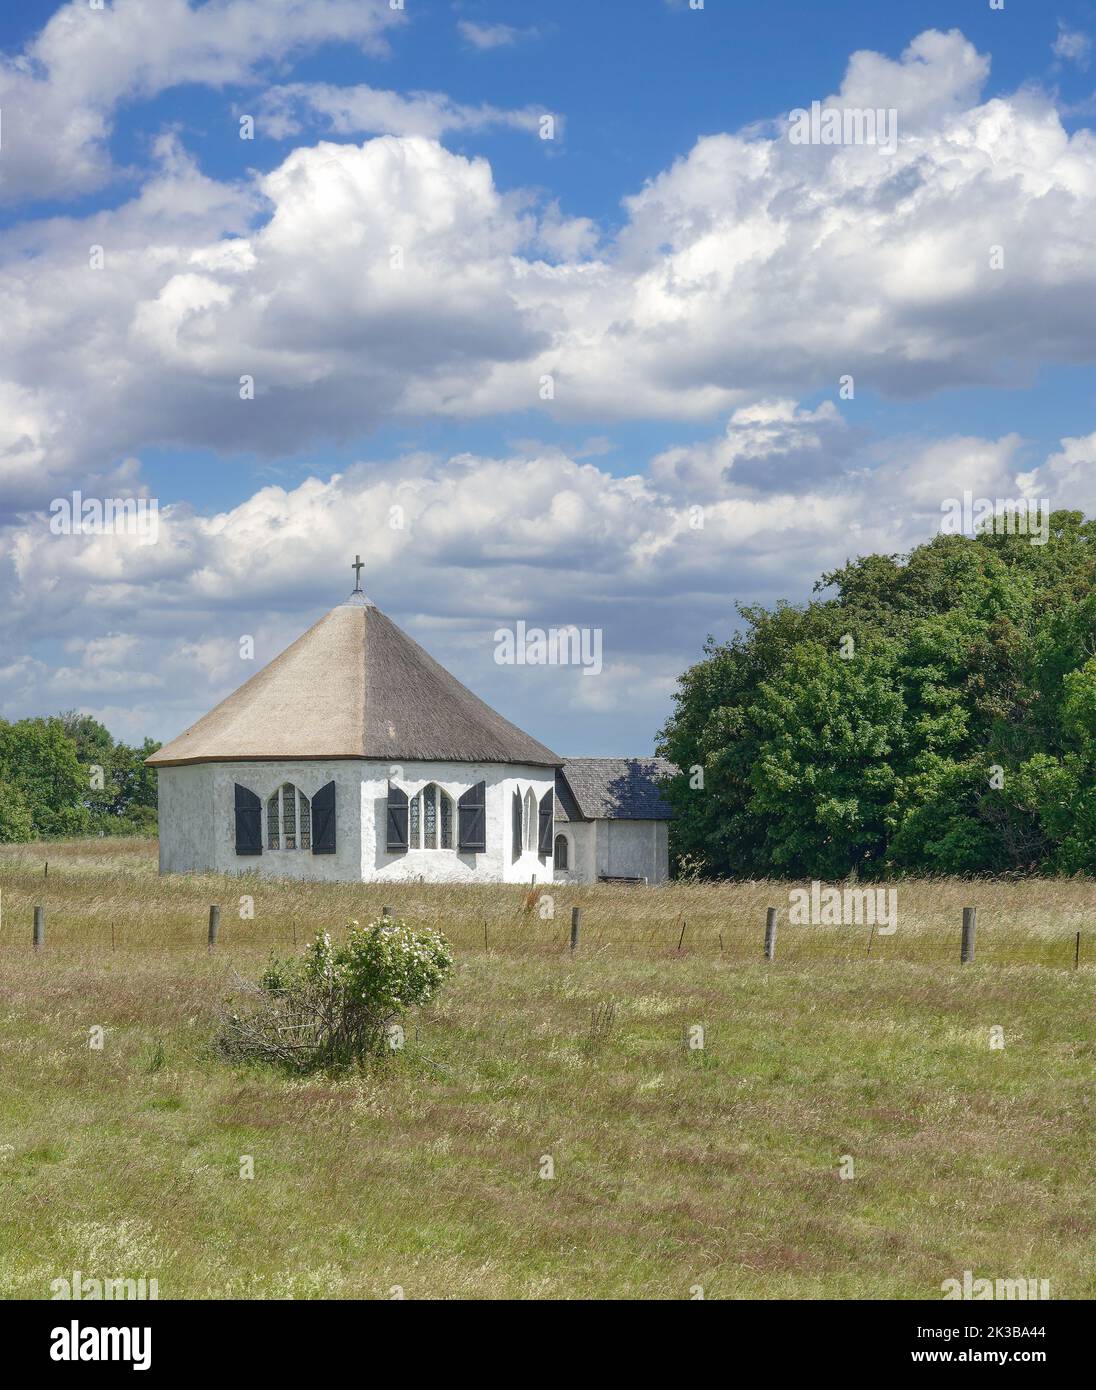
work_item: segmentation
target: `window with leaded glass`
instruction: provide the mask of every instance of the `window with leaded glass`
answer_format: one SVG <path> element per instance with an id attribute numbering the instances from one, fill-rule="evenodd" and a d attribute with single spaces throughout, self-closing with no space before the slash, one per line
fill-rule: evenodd
<path id="1" fill-rule="evenodd" d="M 267 847 L 272 850 L 309 850 L 311 846 L 311 800 L 292 784 L 285 783 L 267 800 Z"/>
<path id="2" fill-rule="evenodd" d="M 437 848 L 437 788 L 432 784 L 423 790 L 422 794 L 423 802 L 423 847 L 427 849 Z"/>
<path id="3" fill-rule="evenodd" d="M 453 819 L 453 803 L 443 790 L 435 784 L 430 784 L 408 799 L 408 849 L 452 849 Z"/>

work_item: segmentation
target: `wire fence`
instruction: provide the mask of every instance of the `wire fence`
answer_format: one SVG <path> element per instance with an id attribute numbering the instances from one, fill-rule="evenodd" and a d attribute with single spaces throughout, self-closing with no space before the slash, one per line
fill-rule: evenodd
<path id="1" fill-rule="evenodd" d="M 970 907 L 951 934 L 939 929 L 888 930 L 873 924 L 839 927 L 781 923 L 776 908 L 768 908 L 764 923 L 733 922 L 721 929 L 705 924 L 697 927 L 681 917 L 639 934 L 606 921 L 584 922 L 581 908 L 572 909 L 569 923 L 556 919 L 549 924 L 472 922 L 465 918 L 447 923 L 443 917 L 431 923 L 447 934 L 458 956 L 561 955 L 577 958 L 617 952 L 671 960 L 697 956 L 736 963 L 891 961 L 939 965 L 953 964 L 1038 965 L 1077 969 L 1086 963 L 1086 934 L 1080 930 L 1054 935 L 985 931 L 977 936 L 977 909 Z M 110 954 L 247 954 L 298 951 L 323 928 L 293 920 L 272 932 L 231 920 L 223 927 L 219 905 L 210 905 L 207 922 L 182 932 L 173 926 L 171 936 L 111 924 L 89 931 L 87 922 L 66 911 L 56 932 L 48 929 L 46 908 L 38 904 L 30 922 L 15 923 L 9 910 L 0 927 L 0 958 L 9 959 L 32 955 L 47 958 Z"/>

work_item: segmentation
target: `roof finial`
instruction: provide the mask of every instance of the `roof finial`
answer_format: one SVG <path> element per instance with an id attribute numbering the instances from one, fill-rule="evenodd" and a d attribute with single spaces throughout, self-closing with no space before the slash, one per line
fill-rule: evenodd
<path id="1" fill-rule="evenodd" d="M 354 593 L 362 593 L 360 582 L 360 570 L 365 567 L 360 559 L 360 555 L 355 555 L 355 561 L 351 567 L 355 570 L 356 580 Z"/>

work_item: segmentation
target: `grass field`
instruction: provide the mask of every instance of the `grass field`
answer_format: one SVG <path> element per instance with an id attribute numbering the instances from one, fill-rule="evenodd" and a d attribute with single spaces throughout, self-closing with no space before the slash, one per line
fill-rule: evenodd
<path id="1" fill-rule="evenodd" d="M 56 1277 L 156 1277 L 161 1297 L 390 1297 L 397 1286 L 409 1297 L 689 1298 L 700 1285 L 706 1297 L 937 1298 L 948 1277 L 1048 1278 L 1054 1299 L 1096 1295 L 1093 1107 L 1096 886 L 1076 881 L 899 884 L 899 931 L 869 941 L 869 929 L 788 926 L 788 884 L 557 889 L 550 920 L 517 889 L 272 884 L 207 877 L 159 879 L 152 843 L 99 841 L 0 848 L 0 1293 L 46 1299 Z M 253 976 L 267 952 L 388 907 L 397 914 L 438 924 L 456 944 L 457 974 L 432 1007 L 409 1024 L 405 1051 L 352 1077 L 299 1079 L 225 1065 L 210 1049 L 216 1007 L 239 973 Z M 959 966 L 960 909 L 979 906 L 977 962 Z M 782 910 L 777 961 L 760 960 L 765 906 Z M 46 950 L 30 951 L 33 905 L 46 907 Z M 572 904 L 583 908 L 581 947 L 572 958 L 567 945 Z M 222 906 L 221 943 L 206 951 L 209 904 Z M 683 1045 L 691 1026 L 704 1027 L 703 1049 Z M 254 919 L 239 918 L 240 894 L 254 896 Z M 105 1029 L 102 1051 L 87 1046 L 93 1027 Z M 241 1157 L 253 1158 L 254 1179 L 240 1179 Z M 1075 931 L 1082 930 L 1081 967 L 1073 969 Z"/>

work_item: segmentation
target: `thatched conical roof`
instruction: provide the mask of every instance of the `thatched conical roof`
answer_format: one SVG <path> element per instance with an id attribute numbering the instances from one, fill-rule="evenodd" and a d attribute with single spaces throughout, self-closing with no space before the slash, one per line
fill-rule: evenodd
<path id="1" fill-rule="evenodd" d="M 362 758 L 390 761 L 451 761 L 559 765 L 562 759 L 490 708 L 447 671 L 359 591 L 353 594 L 208 714 L 148 759 L 152 766 L 242 760 Z"/>

